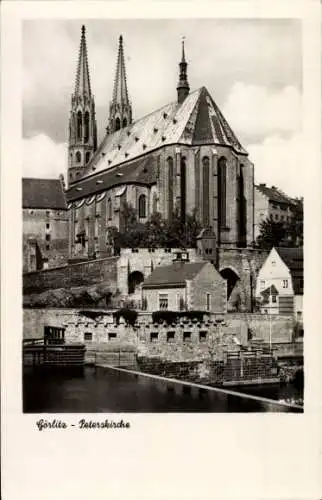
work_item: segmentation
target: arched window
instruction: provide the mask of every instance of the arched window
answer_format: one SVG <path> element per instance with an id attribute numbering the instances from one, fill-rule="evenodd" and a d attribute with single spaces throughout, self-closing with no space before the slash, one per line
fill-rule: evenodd
<path id="1" fill-rule="evenodd" d="M 173 194 L 174 174 L 173 159 L 174 158 L 170 157 L 167 159 L 168 167 L 168 216 L 170 220 L 171 218 L 174 210 L 173 203 Z"/>
<path id="2" fill-rule="evenodd" d="M 84 141 L 86 144 L 89 140 L 89 113 L 90 112 L 86 111 L 84 117 Z"/>
<path id="3" fill-rule="evenodd" d="M 82 152 L 78 151 L 76 153 L 76 163 L 81 163 L 81 153 Z"/>
<path id="4" fill-rule="evenodd" d="M 127 120 L 125 117 L 123 120 L 123 128 L 127 127 Z"/>
<path id="5" fill-rule="evenodd" d="M 120 130 L 121 126 L 120 118 L 117 117 L 115 121 L 115 131 L 116 131 Z"/>
<path id="6" fill-rule="evenodd" d="M 89 162 L 90 158 L 90 152 L 86 152 L 86 164 Z"/>
<path id="7" fill-rule="evenodd" d="M 244 166 L 240 164 L 240 171 L 237 177 L 237 187 L 238 191 L 237 202 L 237 212 L 238 230 L 238 234 L 239 246 L 246 246 L 246 228 L 247 224 L 246 220 L 246 210 L 247 206 L 245 197 L 244 180 Z"/>
<path id="8" fill-rule="evenodd" d="M 145 218 L 146 216 L 146 196 L 144 195 L 140 195 L 138 202 L 139 208 L 139 218 Z"/>
<path id="9" fill-rule="evenodd" d="M 225 157 L 221 157 L 218 162 L 218 216 L 220 227 L 226 227 L 226 172 L 227 168 L 226 165 L 227 161 Z"/>
<path id="10" fill-rule="evenodd" d="M 181 215 L 181 219 L 184 223 L 185 221 L 186 209 L 186 161 L 185 157 L 181 157 L 180 174 L 180 185 L 181 211 L 180 209 Z"/>
<path id="11" fill-rule="evenodd" d="M 78 111 L 77 116 L 77 139 L 80 140 L 82 139 L 82 115 L 81 111 Z"/>
<path id="12" fill-rule="evenodd" d="M 108 219 L 111 220 L 112 218 L 112 202 L 111 198 L 108 198 L 107 203 L 107 209 Z"/>
<path id="13" fill-rule="evenodd" d="M 203 176 L 203 197 L 202 201 L 203 205 L 203 223 L 204 227 L 205 227 L 209 226 L 210 222 L 209 211 L 209 182 L 210 184 L 209 175 L 209 158 L 205 156 L 202 160 Z"/>

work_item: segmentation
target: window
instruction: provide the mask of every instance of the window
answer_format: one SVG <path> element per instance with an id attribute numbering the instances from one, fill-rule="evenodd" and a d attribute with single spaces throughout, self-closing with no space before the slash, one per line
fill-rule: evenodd
<path id="1" fill-rule="evenodd" d="M 262 280 L 260 282 L 260 288 L 263 289 L 265 288 L 265 282 L 266 281 Z"/>
<path id="2" fill-rule="evenodd" d="M 276 295 L 272 295 L 272 303 L 277 303 L 277 299 Z"/>
<path id="3" fill-rule="evenodd" d="M 139 218 L 145 218 L 146 216 L 146 196 L 144 195 L 140 195 L 138 203 L 139 205 Z"/>
<path id="4" fill-rule="evenodd" d="M 127 127 L 127 120 L 125 117 L 123 120 L 123 128 Z"/>
<path id="5" fill-rule="evenodd" d="M 46 234 L 45 239 L 47 240 L 45 241 L 50 241 L 51 237 L 50 234 Z"/>
<path id="6" fill-rule="evenodd" d="M 170 157 L 167 159 L 168 167 L 168 214 L 169 218 L 171 218 L 173 213 L 174 208 L 173 205 L 173 198 L 174 178 L 174 174 L 173 159 L 174 158 Z"/>
<path id="7" fill-rule="evenodd" d="M 283 280 L 282 283 L 282 287 L 284 288 L 288 288 L 288 280 Z"/>
<path id="8" fill-rule="evenodd" d="M 89 113 L 90 112 L 86 111 L 84 117 L 84 142 L 87 143 L 89 139 Z"/>
<path id="9" fill-rule="evenodd" d="M 169 332 L 167 332 L 167 342 L 174 342 L 175 338 L 175 332 L 173 331 Z"/>
<path id="10" fill-rule="evenodd" d="M 210 220 L 209 213 L 209 183 L 210 185 L 209 174 L 210 170 L 209 165 L 209 158 L 205 156 L 202 160 L 202 164 L 203 172 L 202 176 L 203 188 L 202 186 L 203 194 L 202 202 L 203 204 L 203 223 L 204 227 L 210 226 L 209 225 Z"/>
<path id="11" fill-rule="evenodd" d="M 279 219 L 279 215 L 277 214 L 275 214 L 275 220 L 278 220 Z"/>
<path id="12" fill-rule="evenodd" d="M 50 246 L 48 243 L 46 246 L 46 250 L 49 251 L 50 250 Z"/>
<path id="13" fill-rule="evenodd" d="M 162 310 L 167 310 L 168 308 L 168 294 L 159 294 L 159 309 Z"/>
<path id="14" fill-rule="evenodd" d="M 183 335 L 183 342 L 187 342 L 191 341 L 191 332 L 184 332 Z"/>
<path id="15" fill-rule="evenodd" d="M 77 139 L 80 140 L 82 139 L 82 115 L 81 111 L 78 111 L 77 116 Z"/>
<path id="16" fill-rule="evenodd" d="M 112 218 L 112 203 L 111 198 L 108 198 L 107 203 L 107 207 L 108 219 L 111 220 Z"/>
<path id="17" fill-rule="evenodd" d="M 151 332 L 150 335 L 150 341 L 152 342 L 156 342 L 158 339 L 158 334 L 159 336 L 158 332 Z"/>
<path id="18" fill-rule="evenodd" d="M 225 157 L 221 157 L 218 162 L 218 214 L 221 228 L 226 226 L 226 165 L 227 161 Z"/>
<path id="19" fill-rule="evenodd" d="M 84 335 L 84 339 L 85 343 L 87 341 L 92 341 L 92 332 L 85 332 Z"/>
<path id="20" fill-rule="evenodd" d="M 297 311 L 296 316 L 297 316 L 297 320 L 302 320 L 302 312 L 301 311 Z"/>
<path id="21" fill-rule="evenodd" d="M 89 162 L 90 158 L 90 152 L 86 152 L 86 158 L 85 156 L 86 160 L 85 159 L 86 163 L 86 164 Z"/>
<path id="22" fill-rule="evenodd" d="M 81 154 L 78 150 L 76 153 L 76 163 L 80 163 L 81 161 Z"/>
<path id="23" fill-rule="evenodd" d="M 115 123 L 115 131 L 116 131 L 120 130 L 121 126 L 120 118 L 116 118 Z"/>
<path id="24" fill-rule="evenodd" d="M 209 311 L 211 310 L 211 295 L 212 294 L 208 293 L 206 295 L 206 310 Z"/>
<path id="25" fill-rule="evenodd" d="M 50 225 L 49 223 L 46 223 L 46 229 L 49 229 Z"/>
<path id="26" fill-rule="evenodd" d="M 108 335 L 108 339 L 111 340 L 115 340 L 117 336 L 117 334 L 115 333 L 109 333 Z"/>
<path id="27" fill-rule="evenodd" d="M 206 342 L 207 338 L 207 332 L 205 331 L 200 331 L 199 334 L 199 341 L 202 342 Z"/>

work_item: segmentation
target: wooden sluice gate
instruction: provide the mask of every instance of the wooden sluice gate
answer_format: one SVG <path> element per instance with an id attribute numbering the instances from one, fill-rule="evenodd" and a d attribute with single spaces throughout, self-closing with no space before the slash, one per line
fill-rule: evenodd
<path id="1" fill-rule="evenodd" d="M 63 368 L 80 368 L 84 366 L 86 349 L 84 344 L 65 344 L 65 329 L 56 327 L 46 326 L 44 328 L 44 339 L 31 339 L 23 341 L 23 367 L 40 367 Z"/>

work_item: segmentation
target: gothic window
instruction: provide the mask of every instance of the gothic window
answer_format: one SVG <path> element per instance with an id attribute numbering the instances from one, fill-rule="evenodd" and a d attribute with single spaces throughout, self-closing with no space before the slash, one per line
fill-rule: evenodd
<path id="1" fill-rule="evenodd" d="M 239 174 L 237 178 L 237 186 L 238 192 L 237 201 L 238 203 L 237 208 L 238 232 L 239 246 L 246 246 L 246 204 L 244 184 L 244 169 L 243 165 L 240 165 L 240 170 Z"/>
<path id="2" fill-rule="evenodd" d="M 89 140 L 89 113 L 90 112 L 86 111 L 84 117 L 84 141 L 86 144 Z"/>
<path id="3" fill-rule="evenodd" d="M 123 120 L 123 128 L 127 127 L 127 120 L 125 117 Z"/>
<path id="4" fill-rule="evenodd" d="M 173 207 L 173 195 L 174 175 L 173 158 L 169 157 L 167 160 L 168 164 L 168 212 L 169 218 L 171 218 L 174 210 Z"/>
<path id="5" fill-rule="evenodd" d="M 78 150 L 76 153 L 76 163 L 80 163 L 81 161 L 81 154 Z"/>
<path id="6" fill-rule="evenodd" d="M 120 130 L 121 126 L 120 118 L 116 118 L 115 123 L 115 131 L 116 131 Z"/>
<path id="7" fill-rule="evenodd" d="M 146 216 L 146 196 L 144 195 L 140 195 L 138 202 L 139 208 L 139 218 L 145 218 Z"/>
<path id="8" fill-rule="evenodd" d="M 86 152 L 86 164 L 89 162 L 90 158 L 90 152 Z"/>
<path id="9" fill-rule="evenodd" d="M 112 218 L 112 202 L 111 198 L 108 198 L 107 203 L 107 207 L 108 219 L 111 220 Z"/>
<path id="10" fill-rule="evenodd" d="M 181 219 L 184 223 L 185 221 L 186 209 L 186 160 L 183 156 L 181 159 L 180 172 L 180 191 L 181 209 L 180 211 L 181 215 Z"/>
<path id="11" fill-rule="evenodd" d="M 226 165 L 227 161 L 225 157 L 221 157 L 218 162 L 218 215 L 220 226 L 221 228 L 226 226 Z"/>
<path id="12" fill-rule="evenodd" d="M 82 139 L 82 115 L 81 111 L 78 111 L 77 116 L 77 139 L 80 140 Z"/>
<path id="13" fill-rule="evenodd" d="M 203 197 L 202 201 L 203 205 L 203 223 L 204 227 L 208 227 L 210 222 L 209 217 L 209 159 L 208 157 L 204 157 L 202 161 L 203 177 Z"/>
<path id="14" fill-rule="evenodd" d="M 156 213 L 157 211 L 157 195 L 155 192 L 153 195 L 153 213 Z"/>

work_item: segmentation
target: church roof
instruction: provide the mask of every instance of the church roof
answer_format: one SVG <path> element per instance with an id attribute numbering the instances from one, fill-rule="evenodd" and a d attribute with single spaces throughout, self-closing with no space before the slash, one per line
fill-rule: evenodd
<path id="1" fill-rule="evenodd" d="M 67 209 L 65 195 L 61 181 L 57 179 L 22 178 L 22 204 L 23 208 L 38 209 L 53 209 L 62 210 Z"/>
<path id="2" fill-rule="evenodd" d="M 98 193 L 119 185 L 130 184 L 144 185 L 148 186 L 156 183 L 157 177 L 157 169 L 156 156 L 150 155 L 129 163 L 125 165 L 121 165 L 103 172 L 95 176 L 84 178 L 81 183 L 72 184 L 67 193 L 67 198 L 70 203 L 71 201 Z"/>
<path id="3" fill-rule="evenodd" d="M 208 262 L 203 262 L 196 262 L 192 263 L 180 262 L 175 262 L 168 266 L 162 266 L 155 269 L 150 276 L 145 279 L 143 284 L 143 288 L 161 288 L 175 285 L 180 286 L 185 286 L 186 280 L 190 280 L 194 278 Z"/>
<path id="4" fill-rule="evenodd" d="M 95 173 L 103 171 L 117 165 L 130 161 L 166 145 L 175 144 L 198 145 L 207 144 L 222 145 L 230 147 L 237 153 L 248 155 L 240 143 L 206 88 L 202 87 L 188 95 L 182 104 L 175 101 L 119 130 L 112 134 L 107 134 L 87 168 L 82 179 Z"/>

